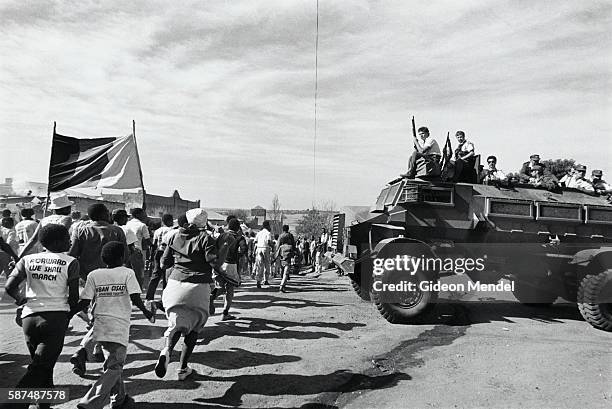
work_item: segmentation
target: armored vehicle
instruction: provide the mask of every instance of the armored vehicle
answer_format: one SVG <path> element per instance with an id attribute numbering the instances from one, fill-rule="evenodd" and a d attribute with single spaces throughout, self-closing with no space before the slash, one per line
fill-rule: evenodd
<path id="1" fill-rule="evenodd" d="M 584 319 L 596 328 L 612 332 L 612 206 L 606 198 L 571 189 L 553 191 L 521 185 L 501 187 L 481 184 L 439 182 L 430 180 L 399 178 L 388 183 L 381 191 L 367 220 L 351 222 L 341 214 L 336 216 L 335 243 L 342 243 L 342 249 L 332 260 L 350 279 L 356 291 L 362 298 L 373 302 L 382 316 L 392 323 L 418 322 L 436 303 L 438 292 L 436 286 L 407 285 L 406 283 L 434 283 L 446 276 L 462 274 L 469 278 L 468 283 L 489 284 L 512 284 L 507 291 L 524 304 L 550 305 L 559 297 L 577 304 Z M 481 269 L 453 269 L 434 262 L 431 268 L 414 268 L 408 274 L 392 262 L 384 265 L 384 260 L 407 260 L 414 259 L 452 260 L 468 259 L 484 261 Z"/>

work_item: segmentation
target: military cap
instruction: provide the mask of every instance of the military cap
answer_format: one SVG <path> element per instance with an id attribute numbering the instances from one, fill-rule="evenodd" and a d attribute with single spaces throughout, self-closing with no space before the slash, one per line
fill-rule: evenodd
<path id="1" fill-rule="evenodd" d="M 601 177 L 603 173 L 602 170 L 593 170 L 592 172 L 592 176 L 594 176 Z"/>
<path id="2" fill-rule="evenodd" d="M 539 154 L 532 154 L 530 157 L 531 161 L 532 160 L 538 159 L 539 161 L 540 157 Z"/>
<path id="3" fill-rule="evenodd" d="M 576 171 L 582 172 L 586 172 L 586 166 L 584 165 L 577 165 L 575 169 L 576 169 Z"/>

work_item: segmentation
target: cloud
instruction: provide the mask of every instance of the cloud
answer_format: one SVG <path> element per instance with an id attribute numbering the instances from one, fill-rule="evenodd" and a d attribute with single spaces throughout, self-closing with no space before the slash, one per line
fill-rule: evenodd
<path id="1" fill-rule="evenodd" d="M 5 97 L 0 103 L 0 135 L 9 152 L 21 152 L 30 145 L 32 161 L 26 164 L 17 154 L 0 161 L 0 174 L 27 173 L 32 180 L 44 180 L 48 158 L 50 124 L 57 119 L 59 130 L 75 136 L 99 136 L 128 133 L 135 118 L 147 190 L 164 194 L 178 188 L 184 197 L 205 199 L 211 206 L 248 207 L 256 203 L 267 204 L 274 193 L 289 207 L 308 207 L 312 202 L 313 179 L 315 2 L 309 1 L 274 1 L 141 2 L 7 2 L 0 6 L 3 23 L 0 41 L 0 86 Z M 410 117 L 415 114 L 418 124 L 426 124 L 440 140 L 450 131 L 465 129 L 483 154 L 504 152 L 499 162 L 507 169 L 518 166 L 534 149 L 544 156 L 572 156 L 612 173 L 601 153 L 575 139 L 587 129 L 592 143 L 605 147 L 612 129 L 610 60 L 612 43 L 609 33 L 612 14 L 609 2 L 439 1 L 435 2 L 357 1 L 320 2 L 318 73 L 317 200 L 329 198 L 340 204 L 367 204 L 373 201 L 380 186 L 404 169 L 410 150 Z"/>

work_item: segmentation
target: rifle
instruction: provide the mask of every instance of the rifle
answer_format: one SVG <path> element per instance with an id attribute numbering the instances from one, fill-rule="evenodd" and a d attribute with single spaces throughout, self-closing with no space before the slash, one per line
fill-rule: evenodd
<path id="1" fill-rule="evenodd" d="M 412 129 L 413 137 L 416 138 L 417 136 L 416 132 L 416 128 L 414 116 L 412 116 Z M 415 150 L 417 150 L 417 148 L 416 144 L 413 144 Z"/>

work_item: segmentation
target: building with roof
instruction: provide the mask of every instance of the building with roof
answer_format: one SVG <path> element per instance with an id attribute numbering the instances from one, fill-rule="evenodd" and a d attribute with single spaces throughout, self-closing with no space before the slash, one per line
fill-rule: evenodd
<path id="1" fill-rule="evenodd" d="M 260 206 L 255 206 L 255 207 L 251 209 L 251 216 L 260 218 L 263 220 L 265 220 L 266 216 L 266 209 Z"/>
<path id="2" fill-rule="evenodd" d="M 216 226 L 221 226 L 225 225 L 226 221 L 226 216 L 223 215 L 211 209 L 204 209 L 207 211 L 208 215 L 208 222 L 213 225 Z"/>
<path id="3" fill-rule="evenodd" d="M 175 218 L 191 209 L 200 207 L 200 200 L 192 201 L 182 198 L 177 190 L 174 190 L 173 194 L 169 197 L 146 193 L 146 212 L 150 217 L 161 218 L 166 213 L 172 214 Z M 143 199 L 143 191 L 138 189 L 138 192 L 125 192 L 117 194 L 111 194 L 103 193 L 102 197 L 108 200 L 119 201 L 125 203 L 125 208 L 130 209 L 138 207 L 142 207 Z"/>

